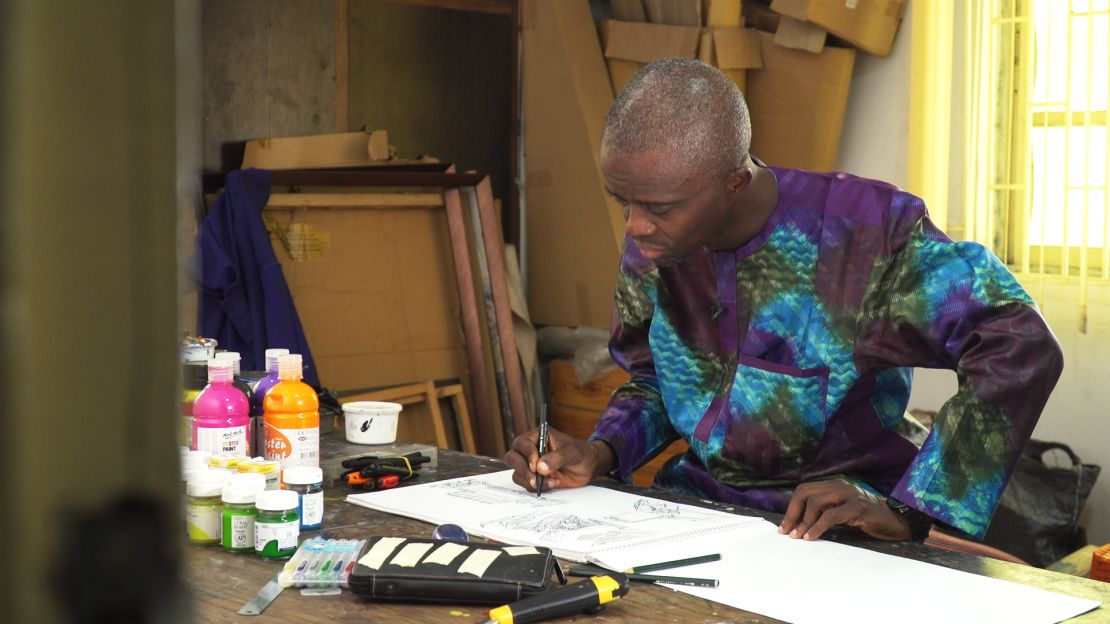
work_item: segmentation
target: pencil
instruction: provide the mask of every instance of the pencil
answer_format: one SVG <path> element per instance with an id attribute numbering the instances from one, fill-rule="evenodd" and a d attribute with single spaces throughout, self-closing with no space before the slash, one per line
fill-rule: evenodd
<path id="1" fill-rule="evenodd" d="M 548 432 L 547 411 L 547 404 L 545 402 L 541 404 L 541 409 L 538 438 L 538 455 L 540 459 L 546 453 Z M 540 497 L 543 488 L 544 476 L 537 472 L 536 481 L 536 489 L 537 497 Z"/>
<path id="2" fill-rule="evenodd" d="M 721 560 L 721 554 L 710 554 L 706 555 L 673 561 L 642 565 L 628 569 L 625 573 L 645 573 L 651 571 L 658 570 L 669 569 L 702 563 Z"/>
<path id="3" fill-rule="evenodd" d="M 676 585 L 703 587 L 719 587 L 719 581 L 715 579 L 661 575 L 655 575 L 631 573 L 621 573 L 631 581 L 654 582 L 659 582 Z M 582 577 L 588 577 L 609 572 L 606 570 L 588 567 L 573 567 L 568 572 L 569 576 Z"/>

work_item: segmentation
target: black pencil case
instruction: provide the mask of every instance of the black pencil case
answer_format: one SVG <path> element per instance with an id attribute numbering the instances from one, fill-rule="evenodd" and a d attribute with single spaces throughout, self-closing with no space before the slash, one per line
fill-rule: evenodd
<path id="1" fill-rule="evenodd" d="M 500 605 L 549 590 L 556 561 L 548 547 L 512 546 L 415 538 L 371 537 L 360 551 L 356 565 L 349 576 L 348 587 L 353 594 L 375 600 Z"/>

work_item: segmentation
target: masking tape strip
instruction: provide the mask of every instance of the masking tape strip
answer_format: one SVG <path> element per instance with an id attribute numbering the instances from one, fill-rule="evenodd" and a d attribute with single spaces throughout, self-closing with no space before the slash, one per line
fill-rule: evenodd
<path id="1" fill-rule="evenodd" d="M 430 554 L 424 561 L 425 564 L 435 564 L 448 565 L 462 553 L 466 551 L 470 547 L 455 543 L 445 543 Z"/>
<path id="2" fill-rule="evenodd" d="M 386 537 L 378 540 L 374 545 L 363 557 L 359 559 L 358 563 L 374 570 L 378 570 L 398 546 L 406 541 L 406 538 Z"/>
<path id="3" fill-rule="evenodd" d="M 463 562 L 458 571 L 460 573 L 467 573 L 472 574 L 478 577 L 482 577 L 490 565 L 502 554 L 502 550 L 476 550 Z"/>
<path id="4" fill-rule="evenodd" d="M 409 543 L 391 560 L 390 564 L 402 567 L 415 567 L 420 561 L 423 556 L 435 545 L 431 543 Z"/>

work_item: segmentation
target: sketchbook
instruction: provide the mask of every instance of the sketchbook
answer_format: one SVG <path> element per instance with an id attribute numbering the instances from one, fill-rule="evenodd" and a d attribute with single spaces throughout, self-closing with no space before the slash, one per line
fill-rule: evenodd
<path id="1" fill-rule="evenodd" d="M 581 562 L 591 561 L 600 553 L 621 550 L 634 550 L 683 539 L 740 531 L 759 524 L 772 525 L 761 518 L 735 515 L 592 486 L 570 490 L 554 490 L 539 497 L 512 482 L 510 470 L 497 473 L 455 479 L 348 496 L 346 501 L 362 506 L 435 523 L 455 523 L 471 534 L 506 543 L 546 546 L 561 558 Z"/>
<path id="2" fill-rule="evenodd" d="M 669 586 L 675 590 L 796 624 L 858 622 L 1023 622 L 1042 624 L 1059 622 L 1098 607 L 1101 603 L 824 540 L 809 542 L 779 535 L 776 526 L 766 520 L 670 502 L 594 486 L 548 492 L 540 498 L 511 482 L 511 471 L 501 472 L 347 496 L 347 502 L 432 523 L 453 523 L 462 526 L 468 533 L 511 544 L 549 547 L 560 558 L 597 564 L 613 570 L 719 552 L 722 560 L 682 568 L 681 576 L 719 579 L 719 588 Z"/>

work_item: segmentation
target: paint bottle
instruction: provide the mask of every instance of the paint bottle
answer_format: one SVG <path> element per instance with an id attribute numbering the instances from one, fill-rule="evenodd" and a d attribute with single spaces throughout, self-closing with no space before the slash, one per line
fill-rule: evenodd
<path id="1" fill-rule="evenodd" d="M 265 354 L 266 375 L 257 381 L 252 388 L 251 421 L 253 434 L 252 441 L 256 454 L 261 454 L 265 444 L 264 433 L 264 412 L 263 399 L 270 389 L 279 382 L 278 375 L 278 357 L 289 354 L 289 349 L 279 348 L 266 349 Z"/>
<path id="2" fill-rule="evenodd" d="M 219 352 L 214 356 L 218 359 L 224 359 L 232 361 L 234 366 L 232 385 L 243 393 L 246 397 L 248 401 L 248 407 L 251 403 L 253 398 L 253 392 L 251 386 L 241 379 L 241 353 L 230 351 Z M 247 455 L 249 457 L 252 451 L 257 448 L 250 426 L 250 422 L 248 422 L 248 441 L 250 448 Z"/>
<path id="3" fill-rule="evenodd" d="M 297 549 L 299 534 L 299 517 L 297 513 L 298 497 L 296 492 L 285 490 L 265 490 L 257 495 L 255 505 L 258 512 L 255 522 L 255 552 L 260 556 L 271 559 L 283 559 L 292 556 Z"/>
<path id="4" fill-rule="evenodd" d="M 195 544 L 215 544 L 220 542 L 222 504 L 221 495 L 227 479 L 226 474 L 203 471 L 189 479 L 186 489 L 186 522 L 189 541 Z"/>
<path id="5" fill-rule="evenodd" d="M 302 375 L 301 355 L 290 354 L 278 357 L 278 369 L 279 382 L 266 394 L 263 402 L 264 406 L 265 440 L 264 457 L 280 461 L 283 469 L 295 466 L 319 466 L 319 399 L 314 389 L 301 381 Z"/>
<path id="6" fill-rule="evenodd" d="M 233 386 L 233 364 L 230 360 L 210 359 L 208 365 L 208 385 L 197 397 L 193 405 L 193 449 L 207 451 L 215 455 L 223 453 L 240 456 L 248 456 L 249 446 L 247 435 L 249 424 L 249 402 L 242 392 Z"/>
<path id="7" fill-rule="evenodd" d="M 265 480 L 263 476 L 257 473 L 239 473 L 231 476 L 221 495 L 222 502 L 221 545 L 230 552 L 253 552 L 255 547 L 255 521 L 258 513 L 255 503 L 258 494 L 264 490 Z"/>
<path id="8" fill-rule="evenodd" d="M 320 467 L 296 466 L 284 470 L 282 474 L 282 489 L 298 492 L 299 498 L 298 513 L 300 517 L 300 527 L 301 531 L 320 529 L 322 525 L 324 507 L 323 484 L 323 472 Z"/>

